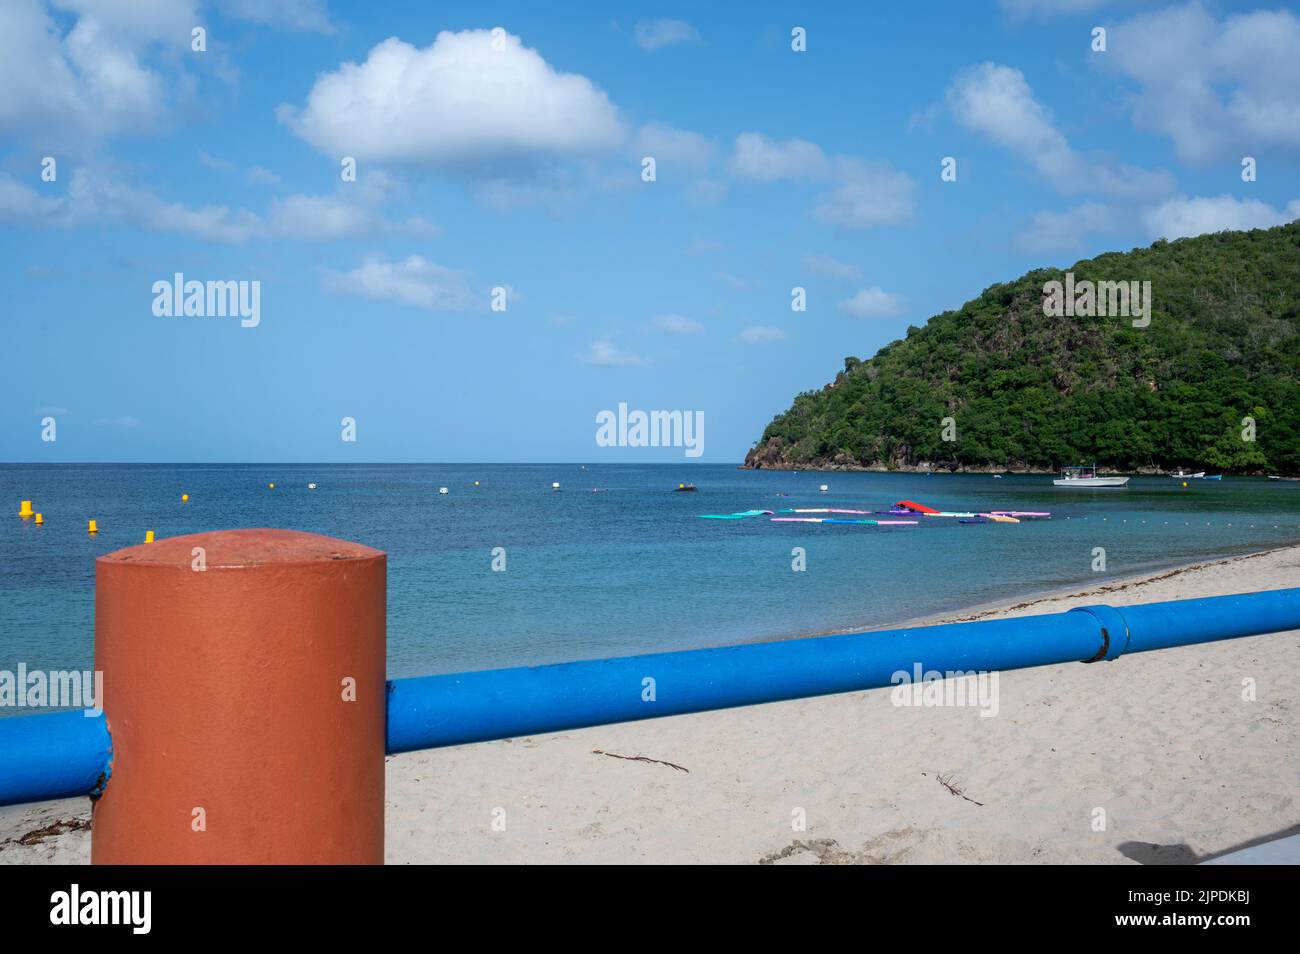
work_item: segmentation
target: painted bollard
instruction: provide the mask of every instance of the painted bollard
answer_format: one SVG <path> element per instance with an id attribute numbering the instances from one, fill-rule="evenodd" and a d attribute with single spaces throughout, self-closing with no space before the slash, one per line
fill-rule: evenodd
<path id="1" fill-rule="evenodd" d="M 104 679 L 104 705 L 114 753 L 105 791 L 93 808 L 92 862 L 101 864 L 377 864 L 383 861 L 386 555 L 369 547 L 317 535 L 281 530 L 235 530 L 174 537 L 117 551 L 96 561 L 96 664 Z"/>

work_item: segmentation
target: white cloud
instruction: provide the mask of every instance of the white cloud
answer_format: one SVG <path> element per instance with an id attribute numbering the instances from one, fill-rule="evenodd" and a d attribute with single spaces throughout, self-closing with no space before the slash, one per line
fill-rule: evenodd
<path id="1" fill-rule="evenodd" d="M 1300 199 L 1292 200 L 1284 210 L 1279 210 L 1264 202 L 1252 199 L 1238 199 L 1228 195 L 1213 197 L 1189 197 L 1180 195 L 1144 212 L 1142 220 L 1152 238 L 1174 239 L 1227 230 L 1244 230 L 1273 227 L 1300 218 Z"/>
<path id="2" fill-rule="evenodd" d="M 679 44 L 700 44 L 702 40 L 697 30 L 690 24 L 684 21 L 673 19 L 658 19 L 656 20 L 641 20 L 636 23 L 634 31 L 636 41 L 644 50 L 652 52 L 667 46 Z"/>
<path id="3" fill-rule="evenodd" d="M 626 367 L 645 366 L 649 364 L 649 360 L 635 353 L 621 350 L 608 341 L 599 341 L 591 344 L 585 351 L 575 355 L 575 359 L 582 363 L 594 366 L 609 367 Z"/>
<path id="4" fill-rule="evenodd" d="M 1086 235 L 1115 229 L 1120 221 L 1111 207 L 1095 202 L 1086 202 L 1061 212 L 1045 211 L 1035 213 L 1016 235 L 1015 243 L 1021 250 L 1031 252 L 1052 252 L 1075 251 L 1081 248 Z"/>
<path id="5" fill-rule="evenodd" d="M 789 179 L 821 179 L 827 176 L 831 165 L 821 147 L 814 143 L 796 139 L 777 141 L 758 133 L 746 132 L 737 136 L 729 166 L 731 172 L 738 177 L 767 182 Z"/>
<path id="6" fill-rule="evenodd" d="M 206 167 L 216 172 L 227 174 L 234 171 L 236 167 L 234 163 L 223 158 L 211 155 L 203 151 L 197 153 L 200 162 Z"/>
<path id="7" fill-rule="evenodd" d="M 273 200 L 266 218 L 251 211 L 212 204 L 196 207 L 168 201 L 145 189 L 131 184 L 112 171 L 93 171 L 84 167 L 73 172 L 65 195 L 46 196 L 0 173 L 0 220 L 42 227 L 75 227 L 118 224 L 153 232 L 182 234 L 225 244 L 242 244 L 255 239 L 278 238 L 320 240 L 390 235 L 432 236 L 439 230 L 418 215 L 397 223 L 382 215 L 382 206 L 397 190 L 396 184 L 377 171 L 331 195 L 318 196 L 295 194 Z"/>
<path id="8" fill-rule="evenodd" d="M 746 328 L 733 338 L 734 342 L 750 345 L 770 343 L 784 340 L 789 337 L 784 331 L 776 327 L 756 325 Z"/>
<path id="9" fill-rule="evenodd" d="M 300 31 L 333 34 L 336 30 L 329 18 L 323 0 L 224 0 L 223 12 L 240 19 L 271 25 L 277 25 Z"/>
<path id="10" fill-rule="evenodd" d="M 676 315 L 662 315 L 652 318 L 652 324 L 658 329 L 672 334 L 691 335 L 703 333 L 705 329 L 701 323 L 687 317 Z"/>
<path id="11" fill-rule="evenodd" d="M 761 182 L 773 182 L 783 180 L 829 183 L 830 188 L 814 205 L 810 214 L 815 221 L 849 230 L 863 230 L 885 225 L 903 224 L 911 219 L 915 203 L 916 183 L 905 173 L 894 169 L 886 162 L 870 162 L 843 155 L 827 155 L 818 144 L 796 139 L 777 141 L 758 133 L 743 133 L 737 136 L 728 168 L 736 177 Z"/>
<path id="12" fill-rule="evenodd" d="M 860 279 L 862 275 L 861 269 L 855 265 L 839 261 L 829 254 L 804 255 L 803 264 L 806 269 L 817 274 L 839 279 Z"/>
<path id="13" fill-rule="evenodd" d="M 663 123 L 653 122 L 640 127 L 634 144 L 637 158 L 650 155 L 655 158 L 657 166 L 676 164 L 697 171 L 707 166 L 716 152 L 716 146 L 713 141 L 697 133 L 678 129 Z"/>
<path id="14" fill-rule="evenodd" d="M 1030 164 L 1060 194 L 1098 193 L 1134 199 L 1147 199 L 1172 192 L 1174 180 L 1164 171 L 1148 171 L 1097 156 L 1086 156 L 1075 151 L 1055 124 L 1049 112 L 1036 100 L 1021 71 L 988 62 L 960 71 L 946 92 L 946 101 L 952 115 L 961 125 Z"/>
<path id="15" fill-rule="evenodd" d="M 190 30 L 201 23 L 198 0 L 49 0 L 51 7 L 75 14 L 79 19 L 93 20 L 116 39 L 132 45 L 144 42 L 158 42 L 172 45 L 175 49 L 189 49 Z"/>
<path id="16" fill-rule="evenodd" d="M 864 230 L 887 225 L 901 225 L 911 220 L 915 202 L 916 183 L 905 173 L 894 169 L 886 162 L 867 163 L 856 160 L 843 160 L 837 164 L 838 184 L 812 208 L 811 216 L 816 221 L 849 230 Z"/>
<path id="17" fill-rule="evenodd" d="M 240 244 L 261 233 L 263 225 L 258 215 L 248 211 L 215 204 L 193 207 L 176 202 L 168 202 L 149 191 L 129 184 L 114 175 L 98 174 L 79 169 L 74 173 L 54 224 L 78 225 L 105 222 L 117 222 L 150 231 L 182 234 L 224 243 Z"/>
<path id="18" fill-rule="evenodd" d="M 326 283 L 328 289 L 380 301 L 390 301 L 436 311 L 464 311 L 474 309 L 478 302 L 462 273 L 426 260 L 417 254 L 398 262 L 370 260 L 351 272 L 329 276 Z"/>
<path id="19" fill-rule="evenodd" d="M 344 63 L 335 71 L 318 76 L 301 110 L 282 105 L 278 114 L 294 133 L 328 155 L 443 165 L 465 170 L 486 163 L 502 168 L 535 166 L 542 157 L 580 154 L 610 148 L 626 135 L 610 99 L 584 76 L 556 72 L 534 49 L 524 47 L 519 37 L 504 32 L 497 42 L 488 29 L 441 33 L 430 46 L 419 49 L 393 36 L 374 47 L 364 63 Z"/>
<path id="20" fill-rule="evenodd" d="M 0 173 L 0 221 L 57 225 L 68 224 L 67 202 L 60 197 L 42 196 L 31 188 L 20 184 L 11 177 Z"/>
<path id="21" fill-rule="evenodd" d="M 412 217 L 402 222 L 390 222 L 379 210 L 353 198 L 336 195 L 315 195 L 295 194 L 273 201 L 268 218 L 268 234 L 278 237 L 312 240 L 325 240 L 390 234 L 429 237 L 437 234 L 439 229 L 420 217 Z"/>
<path id="22" fill-rule="evenodd" d="M 859 291 L 852 297 L 841 302 L 839 308 L 850 316 L 863 319 L 897 316 L 901 309 L 901 299 L 896 295 L 873 286 Z"/>
<path id="23" fill-rule="evenodd" d="M 164 0 L 151 0 L 136 5 L 95 0 L 63 0 L 58 6 L 78 16 L 65 36 L 39 0 L 8 0 L 0 5 L 0 131 L 66 150 L 85 148 L 84 140 L 96 140 L 118 134 L 139 134 L 154 131 L 167 113 L 170 100 L 165 78 L 140 63 L 139 54 L 150 44 L 170 36 L 167 31 L 183 23 L 183 32 L 172 39 L 188 41 L 190 27 L 194 24 L 193 5 L 182 0 L 169 6 Z"/>
<path id="24" fill-rule="evenodd" d="M 1300 154 L 1300 18 L 1287 10 L 1259 11 L 1229 16 L 1221 22 L 1196 3 L 1137 16 L 1110 29 L 1107 53 L 1097 61 L 1100 68 L 1114 70 L 1138 84 L 1133 109 L 1133 121 L 1138 128 L 1170 137 L 1181 160 L 1206 164 L 1274 149 L 1293 157 Z"/>

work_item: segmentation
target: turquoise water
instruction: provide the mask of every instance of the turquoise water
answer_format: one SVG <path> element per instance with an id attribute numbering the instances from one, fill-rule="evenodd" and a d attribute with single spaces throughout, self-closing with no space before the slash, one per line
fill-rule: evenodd
<path id="1" fill-rule="evenodd" d="M 282 527 L 333 535 L 378 547 L 389 553 L 389 671 L 398 676 L 712 646 L 883 625 L 958 607 L 1195 560 L 1300 542 L 1300 484 L 1241 478 L 1182 486 L 1168 478 L 1134 478 L 1127 490 L 1056 490 L 1048 477 L 939 476 L 741 471 L 726 465 L 560 465 L 2 465 L 0 477 L 0 668 L 88 669 L 92 651 L 94 558 L 144 539 L 147 528 L 165 536 L 223 528 Z M 900 528 L 699 520 L 697 514 L 808 506 L 883 509 L 903 498 L 944 509 L 1050 510 L 1053 520 L 966 526 L 944 518 Z M 31 499 L 47 521 L 42 528 L 16 517 L 21 499 Z M 791 571 L 793 546 L 806 549 L 807 571 Z M 506 572 L 491 571 L 491 550 L 506 548 Z M 1106 549 L 1106 573 L 1092 572 L 1095 546 Z M 699 493 L 671 493 L 680 480 L 696 483 Z M 84 528 L 93 516 L 102 530 L 92 539 Z"/>

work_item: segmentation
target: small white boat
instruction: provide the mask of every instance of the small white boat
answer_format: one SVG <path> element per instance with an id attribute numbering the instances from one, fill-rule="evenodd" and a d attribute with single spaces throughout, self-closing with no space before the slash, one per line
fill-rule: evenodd
<path id="1" fill-rule="evenodd" d="M 1110 488 L 1126 486 L 1130 478 L 1114 476 L 1110 477 L 1098 477 L 1096 471 L 1096 464 L 1089 467 L 1070 467 L 1063 470 L 1062 477 L 1053 481 L 1055 486 L 1081 489 L 1090 488 Z"/>
<path id="2" fill-rule="evenodd" d="M 1178 471 L 1168 475 L 1174 479 L 1202 479 L 1206 477 L 1205 471 L 1191 473 L 1183 471 L 1180 467 Z"/>

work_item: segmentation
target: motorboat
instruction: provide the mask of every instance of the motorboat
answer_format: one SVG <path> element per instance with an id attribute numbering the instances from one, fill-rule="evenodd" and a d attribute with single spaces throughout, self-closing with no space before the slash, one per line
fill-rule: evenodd
<path id="1" fill-rule="evenodd" d="M 1096 464 L 1089 466 L 1069 467 L 1064 469 L 1061 478 L 1053 480 L 1054 486 L 1083 489 L 1090 488 L 1110 488 L 1125 487 L 1130 477 L 1112 476 L 1103 477 L 1097 475 Z"/>

